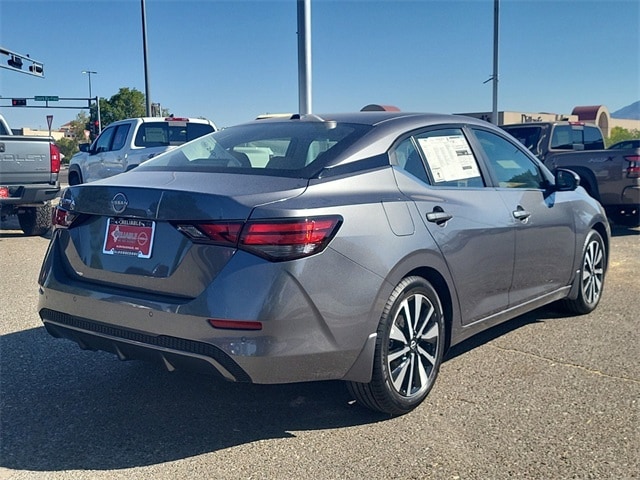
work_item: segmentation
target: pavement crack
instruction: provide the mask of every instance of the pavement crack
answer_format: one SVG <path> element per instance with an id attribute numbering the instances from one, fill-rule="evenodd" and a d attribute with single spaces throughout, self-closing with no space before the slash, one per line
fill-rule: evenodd
<path id="1" fill-rule="evenodd" d="M 640 379 L 623 376 L 607 374 L 599 370 L 592 369 L 581 365 L 569 362 L 566 362 L 536 354 L 512 348 L 507 348 L 496 345 L 488 345 L 491 347 L 500 351 L 516 353 L 522 355 L 536 358 L 537 359 L 546 361 L 550 363 L 575 368 L 589 373 L 595 375 L 628 382 L 640 385 Z"/>

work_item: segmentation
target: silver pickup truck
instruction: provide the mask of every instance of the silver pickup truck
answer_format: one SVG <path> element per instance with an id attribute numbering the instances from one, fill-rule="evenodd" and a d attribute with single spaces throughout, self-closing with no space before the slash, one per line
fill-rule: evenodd
<path id="1" fill-rule="evenodd" d="M 10 215 L 17 215 L 20 226 L 26 235 L 43 235 L 51 228 L 51 202 L 59 193 L 60 152 L 51 137 L 27 136 L 14 135 L 4 118 L 0 114 L 0 215 L 3 219 Z"/>

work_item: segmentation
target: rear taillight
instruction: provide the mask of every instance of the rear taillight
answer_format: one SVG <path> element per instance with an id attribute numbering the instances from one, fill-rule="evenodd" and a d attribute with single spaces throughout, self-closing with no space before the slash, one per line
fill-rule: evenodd
<path id="1" fill-rule="evenodd" d="M 629 156 L 625 156 L 625 160 L 630 163 L 627 168 L 627 178 L 640 178 L 640 155 L 631 155 Z"/>
<path id="2" fill-rule="evenodd" d="M 10 196 L 9 188 L 4 186 L 0 186 L 0 198 L 9 198 Z"/>
<path id="3" fill-rule="evenodd" d="M 291 219 L 269 220 L 257 220 L 246 222 L 226 222 L 183 224 L 176 225 L 180 231 L 195 241 L 233 246 L 250 252 L 273 261 L 286 261 L 306 257 L 321 252 L 337 232 L 342 220 L 339 216 L 318 217 Z"/>
<path id="4" fill-rule="evenodd" d="M 60 162 L 61 164 L 60 155 L 60 151 L 57 145 L 53 143 L 50 143 L 50 157 L 51 169 L 51 173 L 60 173 Z"/>
<path id="5" fill-rule="evenodd" d="M 58 206 L 53 210 L 52 217 L 52 224 L 54 228 L 69 228 L 77 217 L 77 214 L 69 211 L 59 206 Z"/>

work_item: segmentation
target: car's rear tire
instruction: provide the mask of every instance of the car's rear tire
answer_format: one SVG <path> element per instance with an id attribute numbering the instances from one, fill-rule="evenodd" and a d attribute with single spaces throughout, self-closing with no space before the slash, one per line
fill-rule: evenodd
<path id="1" fill-rule="evenodd" d="M 560 302 L 563 309 L 571 313 L 578 314 L 586 314 L 591 312 L 597 307 L 602 295 L 607 264 L 607 255 L 606 246 L 602 237 L 597 231 L 591 230 L 587 236 L 583 249 L 579 278 L 575 280 L 579 282 L 577 299 L 566 299 Z"/>
<path id="2" fill-rule="evenodd" d="M 44 235 L 49 231 L 52 225 L 51 210 L 51 205 L 48 203 L 42 206 L 25 208 L 23 212 L 18 213 L 18 220 L 21 228 L 25 234 L 29 236 Z"/>
<path id="3" fill-rule="evenodd" d="M 441 303 L 437 293 L 430 283 L 421 277 L 412 276 L 404 279 L 396 287 L 388 300 L 380 320 L 377 333 L 372 380 L 368 383 L 348 382 L 348 389 L 358 402 L 371 409 L 394 415 L 409 413 L 425 399 L 435 382 L 444 353 L 445 325 Z"/>

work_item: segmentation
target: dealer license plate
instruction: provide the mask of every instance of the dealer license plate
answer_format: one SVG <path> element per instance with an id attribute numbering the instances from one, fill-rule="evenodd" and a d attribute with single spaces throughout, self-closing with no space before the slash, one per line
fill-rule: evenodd
<path id="1" fill-rule="evenodd" d="M 136 256 L 138 258 L 150 258 L 152 251 L 155 227 L 155 222 L 147 220 L 115 218 L 108 218 L 103 250 L 103 254 Z"/>

